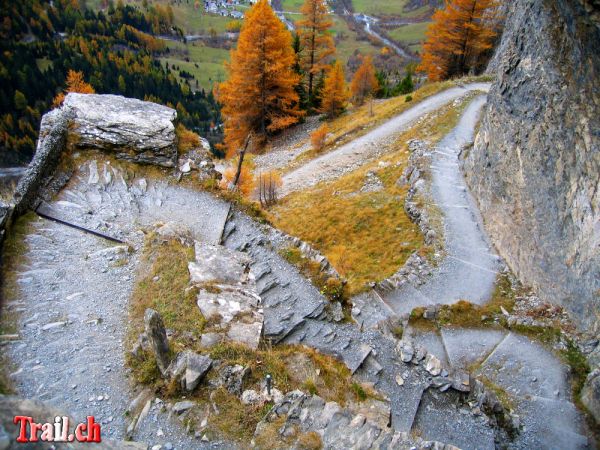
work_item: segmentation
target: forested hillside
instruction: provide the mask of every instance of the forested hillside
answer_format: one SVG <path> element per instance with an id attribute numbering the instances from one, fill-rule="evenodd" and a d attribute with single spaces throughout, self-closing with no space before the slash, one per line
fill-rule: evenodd
<path id="1" fill-rule="evenodd" d="M 50 108 L 54 97 L 65 88 L 65 79 L 69 69 L 83 72 L 85 80 L 91 84 L 97 93 L 109 93 L 150 100 L 174 106 L 182 123 L 208 137 L 211 124 L 218 122 L 218 108 L 212 94 L 203 91 L 193 92 L 187 82 L 178 82 L 176 75 L 159 63 L 155 58 L 170 52 L 164 42 L 150 34 L 181 34 L 173 25 L 173 15 L 170 8 L 157 5 L 144 11 L 121 2 L 103 12 L 95 12 L 76 0 L 57 0 L 50 2 L 35 0 L 25 0 L 17 2 L 1 2 L 0 13 L 3 18 L 0 29 L 0 165 L 11 165 L 28 162 L 34 150 L 41 115 Z"/>

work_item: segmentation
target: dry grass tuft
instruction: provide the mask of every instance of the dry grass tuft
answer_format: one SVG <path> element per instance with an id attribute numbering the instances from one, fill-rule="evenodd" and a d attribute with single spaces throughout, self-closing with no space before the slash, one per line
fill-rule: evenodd
<path id="1" fill-rule="evenodd" d="M 166 240 L 155 234 L 151 233 L 146 236 L 140 268 L 130 302 L 129 321 L 129 331 L 130 340 L 134 341 L 144 328 L 143 318 L 146 308 L 152 308 L 159 312 L 163 319 L 166 328 L 173 330 L 174 334 L 173 338 L 176 343 L 183 333 L 191 333 L 198 338 L 201 334 L 206 320 L 201 314 L 196 304 L 197 290 L 189 287 L 189 281 L 188 262 L 194 260 L 194 249 L 183 245 L 176 239 Z"/>
<path id="2" fill-rule="evenodd" d="M 219 388 L 213 392 L 212 399 L 218 406 L 219 414 L 212 414 L 209 418 L 209 426 L 216 431 L 221 433 L 228 438 L 231 438 L 242 441 L 249 441 L 253 436 L 258 422 L 264 418 L 271 406 L 268 404 L 264 406 L 252 405 L 245 405 L 234 395 L 229 393 L 223 388 Z"/>

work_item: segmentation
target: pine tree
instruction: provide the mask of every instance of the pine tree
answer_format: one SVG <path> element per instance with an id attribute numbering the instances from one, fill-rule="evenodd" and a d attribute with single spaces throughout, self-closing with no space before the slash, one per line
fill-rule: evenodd
<path id="1" fill-rule="evenodd" d="M 362 105 L 365 101 L 365 99 L 372 97 L 378 88 L 378 84 L 371 56 L 366 56 L 354 76 L 351 83 L 351 89 L 353 97 L 358 105 Z"/>
<path id="2" fill-rule="evenodd" d="M 266 0 L 259 0 L 247 13 L 241 30 L 236 49 L 231 51 L 231 62 L 227 65 L 228 79 L 219 86 L 219 101 L 223 104 L 222 113 L 224 117 L 225 142 L 230 156 L 234 154 L 250 133 L 254 134 L 255 144 L 266 138 L 267 134 L 283 129 L 297 122 L 302 114 L 298 107 L 298 95 L 294 89 L 300 78 L 292 69 L 296 58 L 292 48 L 292 36 L 281 21 L 277 17 Z"/>
<path id="3" fill-rule="evenodd" d="M 316 83 L 315 79 L 319 74 L 323 72 L 327 65 L 327 60 L 335 51 L 334 43 L 329 31 L 333 24 L 329 16 L 326 4 L 324 0 L 306 0 L 301 9 L 304 19 L 296 22 L 301 45 L 300 59 L 301 65 L 306 75 L 308 102 L 310 106 L 314 106 L 316 102 Z"/>
<path id="4" fill-rule="evenodd" d="M 66 92 L 69 93 L 71 92 L 87 94 L 91 94 L 96 93 L 94 89 L 89 83 L 85 82 L 82 72 L 69 69 L 66 80 L 67 86 Z M 59 93 L 55 98 L 53 102 L 53 107 L 60 106 L 63 102 L 65 97 L 65 93 Z"/>
<path id="5" fill-rule="evenodd" d="M 436 11 L 432 17 L 433 22 L 429 27 L 427 33 L 427 39 L 423 47 L 423 57 L 417 71 L 426 73 L 430 80 L 436 81 L 466 74 L 471 70 L 480 68 L 483 64 L 480 58 L 492 48 L 495 32 L 496 20 L 497 0 L 446 0 L 445 8 Z"/>
<path id="6" fill-rule="evenodd" d="M 331 118 L 336 117 L 345 110 L 349 96 L 348 88 L 346 82 L 342 64 L 337 60 L 329 70 L 326 77 L 322 94 L 322 98 L 320 112 L 327 114 Z"/>

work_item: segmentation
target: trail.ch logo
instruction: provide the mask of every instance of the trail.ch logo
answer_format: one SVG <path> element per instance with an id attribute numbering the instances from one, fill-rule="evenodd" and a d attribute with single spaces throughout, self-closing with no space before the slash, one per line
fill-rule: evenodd
<path id="1" fill-rule="evenodd" d="M 13 423 L 19 427 L 19 434 L 15 441 L 21 443 L 36 442 L 40 441 L 47 442 L 83 442 L 97 443 L 101 442 L 101 425 L 95 422 L 94 416 L 87 416 L 87 421 L 76 426 L 73 434 L 69 434 L 69 418 L 65 416 L 56 416 L 53 423 L 36 423 L 31 416 L 14 416 Z"/>

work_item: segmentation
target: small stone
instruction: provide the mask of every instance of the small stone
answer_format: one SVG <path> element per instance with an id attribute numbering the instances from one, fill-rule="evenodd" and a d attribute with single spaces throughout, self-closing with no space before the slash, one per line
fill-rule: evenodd
<path id="1" fill-rule="evenodd" d="M 260 394 L 254 390 L 247 390 L 243 392 L 240 401 L 245 405 L 255 405 L 259 404 L 264 401 L 264 400 Z"/>
<path id="2" fill-rule="evenodd" d="M 168 442 L 164 445 L 164 449 L 167 450 L 173 450 L 173 448 L 174 448 L 172 443 Z"/>
<path id="3" fill-rule="evenodd" d="M 156 434 L 157 434 L 158 437 L 160 437 L 164 436 L 164 433 L 162 429 L 158 429 Z"/>
<path id="4" fill-rule="evenodd" d="M 396 383 L 400 386 L 403 386 L 404 384 L 404 380 L 400 374 L 398 374 L 395 379 Z"/>
<path id="5" fill-rule="evenodd" d="M 411 361 L 414 355 L 414 349 L 411 343 L 407 342 L 408 341 L 403 341 L 401 345 L 400 351 L 400 355 L 403 362 L 407 363 Z"/>
<path id="6" fill-rule="evenodd" d="M 442 369 L 441 362 L 438 358 L 431 354 L 428 354 L 426 358 L 425 357 L 425 362 L 426 366 L 425 367 L 426 371 L 430 373 L 431 375 L 436 376 L 440 374 Z"/>
<path id="7" fill-rule="evenodd" d="M 53 322 L 42 326 L 42 330 L 45 331 L 46 331 L 54 329 L 66 326 L 67 322 L 63 321 L 59 321 L 57 322 Z"/>
<path id="8" fill-rule="evenodd" d="M 183 401 L 175 403 L 172 408 L 173 412 L 179 415 L 195 406 L 195 403 L 191 401 L 187 400 L 188 401 Z"/>
<path id="9" fill-rule="evenodd" d="M 162 448 L 162 445 L 158 445 L 160 444 L 156 445 L 155 445 L 151 447 L 151 450 L 162 450 L 163 446 Z"/>

